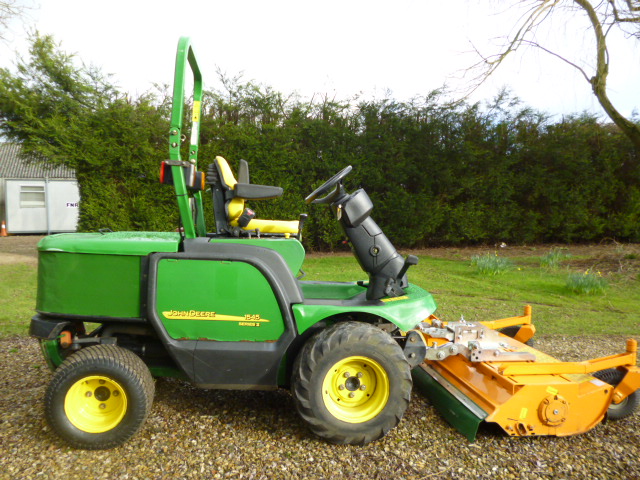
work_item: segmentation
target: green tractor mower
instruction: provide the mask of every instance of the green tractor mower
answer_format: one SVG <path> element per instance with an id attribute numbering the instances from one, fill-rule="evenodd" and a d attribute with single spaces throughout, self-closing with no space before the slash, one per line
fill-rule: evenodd
<path id="1" fill-rule="evenodd" d="M 281 196 L 281 188 L 250 183 L 248 163 L 240 160 L 237 179 L 225 158 L 217 157 L 204 173 L 197 170 L 202 79 L 189 39 L 183 37 L 178 45 L 168 159 L 161 164 L 161 182 L 174 186 L 182 224 L 179 232 L 102 232 L 50 235 L 39 243 L 37 314 L 31 320 L 30 334 L 40 340 L 44 357 L 54 373 L 45 395 L 45 415 L 53 430 L 74 447 L 89 449 L 112 448 L 125 442 L 141 428 L 152 407 L 155 377 L 174 376 L 206 389 L 290 389 L 297 410 L 315 434 L 335 444 L 364 444 L 382 437 L 400 422 L 409 402 L 414 380 L 458 429 L 472 439 L 480 421 L 496 421 L 509 435 L 572 434 L 593 427 L 609 412 L 629 414 L 637 404 L 640 374 L 635 366 L 635 343 L 629 341 L 627 353 L 577 364 L 558 362 L 526 345 L 534 332 L 529 308 L 524 315 L 491 322 L 442 322 L 433 315 L 437 307 L 430 293 L 407 281 L 408 269 L 419 261 L 413 256 L 402 258 L 371 216 L 373 204 L 363 189 L 348 194 L 344 182 L 352 167 L 346 167 L 306 197 L 307 203 L 329 206 L 342 227 L 368 280 L 347 283 L 304 281 L 298 277 L 306 254 L 300 241 L 305 215 L 294 221 L 259 220 L 244 202 Z M 188 159 L 181 158 L 186 72 L 192 71 L 194 87 Z M 202 195 L 212 192 L 216 231 L 206 232 Z"/>

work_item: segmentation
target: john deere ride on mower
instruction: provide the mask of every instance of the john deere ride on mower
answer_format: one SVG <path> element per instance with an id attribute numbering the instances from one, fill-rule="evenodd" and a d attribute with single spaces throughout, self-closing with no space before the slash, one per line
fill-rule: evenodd
<path id="1" fill-rule="evenodd" d="M 300 241 L 305 215 L 294 221 L 259 220 L 244 203 L 282 195 L 282 188 L 250 184 L 248 164 L 240 160 L 237 180 L 226 159 L 218 156 L 205 173 L 197 170 L 202 79 L 189 39 L 183 37 L 178 45 L 168 159 L 161 164 L 161 182 L 174 186 L 182 225 L 180 233 L 138 232 L 111 232 L 62 234 L 45 237 L 39 244 L 37 313 L 31 321 L 31 334 L 40 340 L 44 357 L 54 373 L 44 399 L 46 417 L 54 431 L 75 447 L 91 449 L 108 448 L 122 444 L 141 428 L 152 406 L 155 377 L 176 376 L 205 389 L 290 389 L 299 414 L 315 434 L 333 443 L 364 444 L 382 437 L 402 420 L 415 381 L 453 425 L 472 440 L 481 421 L 498 423 L 508 435 L 567 435 L 589 430 L 606 416 L 621 418 L 631 413 L 637 404 L 640 373 L 636 365 L 636 341 L 629 340 L 626 353 L 579 363 L 562 363 L 525 345 L 535 333 L 528 306 L 522 316 L 487 322 L 443 322 L 433 315 L 437 307 L 430 293 L 407 281 L 408 270 L 419 261 L 414 255 L 402 258 L 370 215 L 374 205 L 363 189 L 348 194 L 344 182 L 352 167 L 345 168 L 307 196 L 307 203 L 327 205 L 337 218 L 367 279 L 348 283 L 303 281 L 297 277 L 306 255 Z M 181 158 L 186 73 L 192 71 L 194 84 L 188 159 Z M 215 217 L 215 231 L 206 231 L 202 194 L 211 191 Z M 87 324 L 99 324 L 88 333 Z"/>

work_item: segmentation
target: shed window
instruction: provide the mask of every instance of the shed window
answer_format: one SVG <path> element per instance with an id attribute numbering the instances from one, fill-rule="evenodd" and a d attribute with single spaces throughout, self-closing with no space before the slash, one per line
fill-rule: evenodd
<path id="1" fill-rule="evenodd" d="M 20 186 L 20 208 L 40 208 L 45 207 L 45 193 L 44 186 Z"/>

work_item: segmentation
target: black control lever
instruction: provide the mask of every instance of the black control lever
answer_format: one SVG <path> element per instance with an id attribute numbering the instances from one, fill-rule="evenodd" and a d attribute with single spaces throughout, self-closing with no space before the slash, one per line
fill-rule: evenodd
<path id="1" fill-rule="evenodd" d="M 406 273 L 410 266 L 417 265 L 419 261 L 418 257 L 417 257 L 413 255 L 408 255 L 405 259 L 404 264 L 402 268 L 399 272 L 397 277 L 397 281 L 401 284 L 402 279 Z"/>

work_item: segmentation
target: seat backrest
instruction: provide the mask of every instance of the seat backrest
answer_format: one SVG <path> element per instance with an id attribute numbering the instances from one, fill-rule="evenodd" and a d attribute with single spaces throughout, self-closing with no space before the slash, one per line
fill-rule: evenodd
<path id="1" fill-rule="evenodd" d="M 219 155 L 209 167 L 207 178 L 207 183 L 212 186 L 213 204 L 217 233 L 235 233 L 243 229 L 248 232 L 261 232 L 267 234 L 277 234 L 294 235 L 299 234 L 300 226 L 299 221 L 289 221 L 263 220 L 252 218 L 247 223 L 240 226 L 241 217 L 245 209 L 245 200 L 258 200 L 276 198 L 282 195 L 283 190 L 279 187 L 249 184 L 248 163 L 244 160 L 240 160 L 239 173 L 239 182 L 235 177 L 227 161 Z"/>
<path id="2" fill-rule="evenodd" d="M 232 192 L 238 182 L 237 181 L 227 161 L 222 156 L 217 156 L 214 162 L 218 171 L 222 187 L 225 191 Z M 243 198 L 233 196 L 229 194 L 230 195 L 225 195 L 226 199 L 225 204 L 225 211 L 228 223 L 240 217 L 243 212 L 245 203 Z"/>
<path id="3" fill-rule="evenodd" d="M 222 185 L 225 190 L 233 190 L 233 189 L 237 183 L 237 181 L 230 166 L 226 160 L 222 156 L 217 156 L 214 161 L 219 174 Z"/>
<path id="4" fill-rule="evenodd" d="M 249 169 L 248 163 L 245 159 L 240 159 L 239 163 L 238 172 L 238 183 L 250 184 Z"/>

